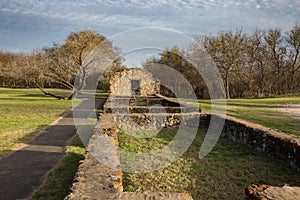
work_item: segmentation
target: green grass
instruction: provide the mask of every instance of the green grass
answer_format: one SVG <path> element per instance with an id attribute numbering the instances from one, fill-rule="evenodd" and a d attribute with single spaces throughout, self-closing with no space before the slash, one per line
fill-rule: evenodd
<path id="1" fill-rule="evenodd" d="M 264 126 L 280 130 L 287 133 L 298 135 L 300 136 L 300 119 L 296 119 L 292 117 L 289 113 L 282 112 L 277 109 L 283 107 L 288 104 L 300 104 L 300 96 L 292 96 L 290 97 L 262 98 L 260 99 L 229 99 L 227 102 L 227 115 L 232 116 L 249 121 L 260 124 Z M 199 100 L 199 104 L 204 112 L 211 112 L 211 100 Z M 220 106 L 218 104 L 218 100 L 215 100 L 216 110 L 220 109 Z"/>
<path id="2" fill-rule="evenodd" d="M 0 122 L 0 156 L 2 156 L 23 143 L 26 143 L 36 136 L 42 129 L 44 127 L 52 123 L 67 110 L 71 109 L 71 101 L 59 100 L 46 96 L 37 89 L 14 89 L 0 88 L 0 111 L 1 115 Z M 66 90 L 52 89 L 57 94 L 65 96 L 68 96 L 70 92 Z"/>
<path id="3" fill-rule="evenodd" d="M 73 179 L 77 171 L 79 164 L 80 160 L 84 159 L 85 152 L 85 148 L 77 134 L 71 142 L 67 147 L 67 154 L 55 169 L 50 172 L 47 177 L 42 184 L 34 194 L 32 198 L 34 200 L 63 200 L 68 194 L 73 182 Z"/>
<path id="4" fill-rule="evenodd" d="M 269 157 L 245 145 L 222 139 L 220 139 L 210 154 L 205 159 L 198 159 L 199 150 L 207 130 L 201 129 L 198 133 L 193 143 L 187 151 L 176 161 L 166 168 L 151 172 L 138 174 L 132 173 L 123 173 L 123 184 L 124 190 L 129 192 L 136 191 L 151 191 L 174 192 L 187 192 L 191 194 L 195 200 L 208 199 L 244 199 L 244 189 L 251 184 L 259 184 L 261 183 L 273 185 L 278 185 L 287 184 L 300 186 L 300 174 L 292 169 L 283 161 Z M 176 129 L 166 129 L 154 137 L 148 138 L 135 138 L 123 132 L 120 133 L 119 138 L 120 147 L 125 150 L 135 152 L 147 152 L 151 150 L 159 148 L 167 143 L 173 138 L 176 133 Z M 121 157 L 122 163 L 127 161 Z"/>

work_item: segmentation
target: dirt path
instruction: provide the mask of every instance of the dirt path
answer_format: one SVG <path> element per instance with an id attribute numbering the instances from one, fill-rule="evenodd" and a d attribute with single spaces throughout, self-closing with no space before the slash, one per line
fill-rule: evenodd
<path id="1" fill-rule="evenodd" d="M 280 108 L 277 108 L 278 111 L 286 113 L 292 117 L 296 119 L 300 119 L 300 104 L 287 104 L 282 107 Z"/>
<path id="2" fill-rule="evenodd" d="M 58 163 L 65 155 L 65 148 L 70 138 L 74 135 L 76 130 L 73 119 L 72 110 L 68 114 L 63 117 L 55 124 L 49 127 L 34 140 L 30 142 L 27 146 L 0 160 L 0 200 L 9 200 L 24 199 L 28 198 L 31 194 L 41 183 L 48 171 L 55 167 Z M 87 105 L 91 102 L 85 101 L 78 106 L 84 111 L 86 105 Z M 87 117 L 91 112 L 81 112 L 84 114 L 80 117 Z M 98 107 L 104 101 L 100 101 L 97 104 Z"/>

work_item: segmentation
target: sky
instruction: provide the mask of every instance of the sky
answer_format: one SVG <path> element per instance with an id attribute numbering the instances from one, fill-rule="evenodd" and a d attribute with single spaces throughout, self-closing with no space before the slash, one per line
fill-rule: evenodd
<path id="1" fill-rule="evenodd" d="M 280 28 L 283 31 L 289 31 L 296 23 L 300 24 L 300 0 L 117 0 L 119 1 L 111 0 L 0 0 L 0 49 L 16 52 L 33 50 L 51 46 L 53 42 L 61 44 L 68 35 L 72 32 L 86 29 L 90 29 L 102 34 L 108 38 L 115 38 L 125 33 L 135 30 L 142 30 L 148 27 L 152 27 L 171 30 L 192 37 L 196 35 L 215 34 L 222 30 L 237 29 L 242 28 L 248 32 L 258 29 Z M 145 50 L 123 52 L 128 56 L 129 60 L 139 60 L 146 55 L 150 55 L 158 50 Z M 147 34 L 147 31 L 140 31 L 144 38 L 156 37 L 158 42 L 162 41 L 165 37 L 160 38 L 160 34 L 156 35 Z M 131 61 L 130 65 L 136 65 L 135 61 Z M 136 42 L 133 37 L 130 42 Z M 127 47 L 120 45 L 122 49 Z"/>

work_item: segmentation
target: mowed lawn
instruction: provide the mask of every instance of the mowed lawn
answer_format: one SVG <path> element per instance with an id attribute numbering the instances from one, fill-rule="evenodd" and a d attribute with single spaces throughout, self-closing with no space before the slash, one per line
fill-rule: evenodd
<path id="1" fill-rule="evenodd" d="M 0 88 L 0 111 L 1 115 L 0 120 L 0 156 L 1 156 L 15 148 L 17 148 L 26 143 L 36 136 L 44 127 L 52 123 L 66 112 L 66 111 L 71 109 L 72 103 L 71 101 L 63 100 L 59 100 L 46 96 L 37 89 L 14 89 Z M 53 89 L 52 91 L 56 94 L 67 96 L 70 92 L 66 90 Z"/>
<path id="2" fill-rule="evenodd" d="M 277 129 L 286 133 L 294 134 L 300 136 L 300 119 L 299 112 L 296 114 L 291 113 L 287 108 L 285 113 L 283 110 L 284 108 L 295 107 L 295 109 L 300 109 L 300 96 L 292 96 L 290 97 L 261 98 L 259 99 L 231 99 L 227 100 L 227 115 L 232 116 L 252 122 L 260 124 L 264 126 L 272 128 Z M 203 112 L 211 112 L 211 100 L 198 100 Z M 219 100 L 215 100 L 216 109 L 219 109 Z"/>
<path id="3" fill-rule="evenodd" d="M 245 198 L 244 189 L 252 184 L 267 184 L 275 186 L 280 186 L 284 184 L 288 184 L 294 186 L 300 186 L 300 173 L 292 169 L 286 162 L 266 155 L 246 145 L 220 138 L 218 142 L 211 152 L 204 159 L 198 159 L 199 151 L 206 133 L 206 128 L 202 127 L 199 131 L 194 141 L 187 151 L 176 161 L 165 168 L 146 173 L 123 173 L 123 184 L 124 190 L 129 192 L 136 191 L 150 191 L 173 192 L 186 192 L 191 194 L 195 200 L 222 199 L 240 200 Z M 177 129 L 164 129 L 154 136 L 149 138 L 137 138 L 130 135 L 123 131 L 119 134 L 119 142 L 122 149 L 130 152 L 143 153 L 158 149 L 167 144 L 173 139 L 177 132 Z M 121 156 L 121 163 L 129 162 L 130 158 L 125 158 Z M 136 163 L 137 166 L 142 166 L 144 163 Z M 186 134 L 190 134 L 187 130 Z"/>
<path id="4" fill-rule="evenodd" d="M 166 168 L 146 173 L 123 173 L 123 186 L 125 191 L 146 191 L 187 192 L 192 194 L 193 198 L 198 200 L 205 199 L 245 199 L 244 189 L 251 184 L 266 184 L 276 186 L 281 186 L 284 184 L 295 186 L 300 186 L 300 174 L 289 166 L 285 161 L 269 156 L 246 145 L 220 138 L 218 142 L 210 153 L 203 159 L 198 158 L 199 151 L 206 133 L 206 128 L 202 127 L 199 131 L 193 143 L 185 153 L 176 161 Z M 231 99 L 227 101 L 227 115 L 253 122 L 291 134 L 300 135 L 300 120 L 288 113 L 278 110 L 283 107 L 298 106 L 300 103 L 300 96 L 293 97 L 264 98 L 260 99 Z M 125 150 L 138 153 L 147 152 L 157 149 L 169 143 L 173 138 L 176 133 L 176 129 L 165 129 L 155 136 L 148 138 L 135 138 L 127 134 L 124 131 L 119 134 L 119 139 L 120 147 Z M 198 100 L 203 112 L 207 113 L 211 112 L 211 100 Z M 221 110 L 220 104 L 223 100 L 215 100 L 216 110 Z M 121 157 L 121 162 L 128 162 L 128 158 Z M 142 163 L 137 163 L 137 165 L 142 165 Z"/>

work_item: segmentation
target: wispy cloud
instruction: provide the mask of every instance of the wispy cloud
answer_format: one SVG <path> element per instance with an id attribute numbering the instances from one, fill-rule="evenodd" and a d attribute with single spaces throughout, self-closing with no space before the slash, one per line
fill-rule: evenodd
<path id="1" fill-rule="evenodd" d="M 57 40 L 57 35 L 51 37 L 50 33 L 58 30 L 64 34 L 75 29 L 86 28 L 91 28 L 99 30 L 99 32 L 112 34 L 121 31 L 144 27 L 169 27 L 183 31 L 189 34 L 197 34 L 214 33 L 221 29 L 242 27 L 252 29 L 256 27 L 261 28 L 266 28 L 275 26 L 286 30 L 292 27 L 295 23 L 299 23 L 300 15 L 300 0 L 150 0 L 47 0 L 0 0 L 0 38 L 6 38 L 14 34 L 16 30 L 23 30 L 23 36 L 26 31 L 28 35 L 39 35 L 43 31 L 49 33 L 49 40 L 53 38 Z M 39 27 L 44 30 L 35 29 Z M 34 19 L 34 23 L 29 21 Z M 47 28 L 44 24 L 48 24 Z"/>
<path id="2" fill-rule="evenodd" d="M 300 1 L 296 0 L 150 0 L 152 1 L 144 0 L 66 0 L 46 0 L 42 1 L 38 0 L 0 0 L 1 11 L 6 12 L 16 12 L 26 14 L 40 15 L 52 18 L 59 18 L 71 20 L 82 19 L 100 19 L 105 18 L 101 13 L 107 13 L 111 14 L 118 13 L 118 9 L 122 8 L 128 10 L 135 11 L 126 14 L 129 15 L 133 15 L 136 13 L 142 13 L 137 9 L 142 9 L 143 12 L 150 13 L 151 9 L 159 9 L 163 8 L 167 11 L 173 9 L 177 9 L 174 11 L 186 11 L 187 15 L 189 11 L 196 13 L 204 11 L 208 13 L 226 9 L 230 9 L 247 8 L 251 10 L 255 9 L 273 9 L 277 11 L 280 10 L 287 10 L 294 12 L 300 11 Z M 111 10 L 105 9 L 107 7 L 111 8 Z M 124 15 L 119 15 L 120 17 L 124 17 Z"/>

